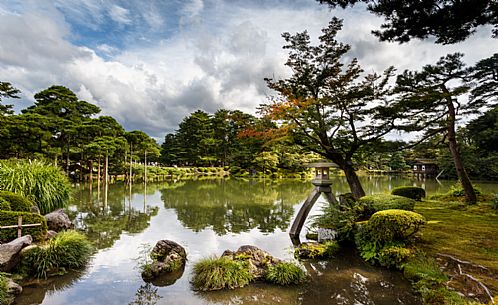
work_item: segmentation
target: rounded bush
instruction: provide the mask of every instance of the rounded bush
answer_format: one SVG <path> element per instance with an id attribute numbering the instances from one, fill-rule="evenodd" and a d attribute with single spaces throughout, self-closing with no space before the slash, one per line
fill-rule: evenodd
<path id="1" fill-rule="evenodd" d="M 395 195 L 379 194 L 374 195 L 366 196 L 359 199 L 358 202 L 361 205 L 365 207 L 364 213 L 367 218 L 379 211 L 394 209 L 413 211 L 415 204 L 415 200 L 408 198 L 400 196 Z"/>
<path id="2" fill-rule="evenodd" d="M 31 208 L 34 204 L 33 202 L 26 198 L 21 195 L 12 192 L 4 191 L 0 191 L 0 198 L 2 198 L 7 201 L 10 205 L 10 210 L 14 211 L 27 212 L 31 212 Z"/>
<path id="3" fill-rule="evenodd" d="M 378 259 L 380 265 L 385 267 L 392 268 L 401 268 L 402 266 L 412 254 L 413 252 L 411 249 L 399 246 L 392 246 L 390 247 L 385 247 L 379 252 Z"/>
<path id="4" fill-rule="evenodd" d="M 369 231 L 372 239 L 384 243 L 388 243 L 394 241 L 401 241 L 405 240 L 410 236 L 417 232 L 421 225 L 425 224 L 425 218 L 421 215 L 415 212 L 393 209 L 391 210 L 386 210 L 377 212 L 372 216 L 368 222 Z"/>
<path id="5" fill-rule="evenodd" d="M 422 198 L 426 197 L 426 193 L 424 189 L 419 187 L 409 186 L 401 186 L 403 187 L 398 187 L 393 189 L 391 193 L 391 194 L 413 199 L 419 201 L 421 201 Z"/>
<path id="6" fill-rule="evenodd" d="M 4 199 L 5 198 L 0 197 L 0 211 L 11 211 L 11 208 L 9 202 Z"/>
<path id="7" fill-rule="evenodd" d="M 232 289 L 248 285 L 253 279 L 253 277 L 249 270 L 248 263 L 224 257 L 220 258 L 206 258 L 196 263 L 193 268 L 194 275 L 192 281 L 192 283 L 195 289 L 206 291 L 223 289 L 225 288 Z"/>
<path id="8" fill-rule="evenodd" d="M 296 264 L 288 262 L 281 262 L 269 267 L 265 278 L 268 282 L 280 285 L 285 285 L 298 284 L 303 282 L 306 276 L 305 272 L 298 266 Z"/>

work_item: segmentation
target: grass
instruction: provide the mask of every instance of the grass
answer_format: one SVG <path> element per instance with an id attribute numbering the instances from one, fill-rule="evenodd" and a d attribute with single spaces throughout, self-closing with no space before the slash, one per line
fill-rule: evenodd
<path id="1" fill-rule="evenodd" d="M 48 274 L 57 273 L 63 273 L 68 269 L 74 269 L 83 267 L 88 260 L 92 252 L 92 248 L 90 243 L 83 234 L 75 231 L 66 231 L 60 233 L 52 239 L 46 245 L 38 247 L 34 247 L 27 251 L 21 260 L 20 272 L 31 275 L 37 278 L 46 278 Z"/>
<path id="2" fill-rule="evenodd" d="M 287 262 L 281 262 L 269 267 L 265 278 L 268 282 L 280 285 L 285 285 L 298 284 L 303 282 L 306 278 L 306 274 L 300 267 L 293 263 Z"/>
<path id="3" fill-rule="evenodd" d="M 203 259 L 196 263 L 193 268 L 194 274 L 192 281 L 192 283 L 195 289 L 204 291 L 225 289 L 224 288 L 232 289 L 248 285 L 253 279 L 253 277 L 249 270 L 247 262 L 245 262 L 224 257 L 218 258 L 212 257 Z"/>
<path id="4" fill-rule="evenodd" d="M 35 202 L 43 214 L 48 213 L 58 208 L 62 208 L 69 202 L 71 193 L 71 185 L 68 179 L 58 167 L 38 161 L 15 160 L 17 161 L 0 161 L 0 189 L 16 193 L 21 195 Z"/>

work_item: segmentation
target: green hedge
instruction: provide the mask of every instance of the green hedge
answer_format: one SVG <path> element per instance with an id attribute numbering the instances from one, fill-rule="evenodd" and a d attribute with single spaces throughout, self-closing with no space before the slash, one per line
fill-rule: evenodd
<path id="1" fill-rule="evenodd" d="M 426 193 L 424 189 L 419 187 L 409 186 L 401 186 L 403 187 L 398 187 L 393 189 L 391 193 L 391 194 L 413 199 L 419 201 L 421 201 L 422 198 L 426 197 Z"/>
<path id="2" fill-rule="evenodd" d="M 4 199 L 5 198 L 0 197 L 0 211 L 10 211 L 11 209 L 9 202 Z"/>
<path id="3" fill-rule="evenodd" d="M 31 235 L 34 240 L 42 240 L 46 236 L 47 230 L 47 226 L 46 221 L 43 215 L 27 212 L 4 211 L 0 211 L 0 226 L 17 225 L 18 221 L 18 216 L 22 214 L 23 220 L 23 224 L 41 223 L 41 226 L 23 228 L 22 233 L 24 235 Z M 4 242 L 12 240 L 17 238 L 17 228 L 10 229 L 4 229 L 0 230 L 0 241 Z"/>
<path id="4" fill-rule="evenodd" d="M 410 236 L 417 232 L 420 227 L 425 223 L 425 218 L 421 215 L 414 212 L 394 209 L 392 210 L 386 210 L 377 212 L 372 216 L 368 222 L 371 236 L 374 240 L 386 243 L 405 240 Z"/>
<path id="5" fill-rule="evenodd" d="M 414 208 L 416 202 L 412 199 L 396 195 L 380 194 L 365 196 L 359 199 L 358 202 L 361 205 L 365 207 L 364 213 L 366 218 L 370 217 L 370 216 L 379 211 L 392 209 L 396 209 L 412 211 Z"/>
<path id="6" fill-rule="evenodd" d="M 34 206 L 34 203 L 21 195 L 12 192 L 6 191 L 0 191 L 0 198 L 2 198 L 7 201 L 10 205 L 10 210 L 14 211 L 27 212 L 31 212 L 31 207 Z"/>

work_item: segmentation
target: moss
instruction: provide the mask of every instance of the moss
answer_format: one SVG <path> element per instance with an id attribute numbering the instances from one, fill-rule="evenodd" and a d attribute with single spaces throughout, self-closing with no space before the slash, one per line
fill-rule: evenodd
<path id="1" fill-rule="evenodd" d="M 193 269 L 194 275 L 192 281 L 192 283 L 195 289 L 204 291 L 225 289 L 224 288 L 232 289 L 248 285 L 253 280 L 253 276 L 250 274 L 248 263 L 224 257 L 219 258 L 208 258 L 201 260 L 194 265 Z"/>
<path id="2" fill-rule="evenodd" d="M 66 231 L 58 234 L 45 245 L 38 247 L 32 247 L 23 254 L 19 268 L 20 272 L 40 278 L 45 278 L 50 274 L 57 273 L 69 269 L 81 268 L 86 264 L 91 254 L 92 248 L 90 243 L 83 234 L 75 231 Z"/>
<path id="3" fill-rule="evenodd" d="M 4 211 L 0 211 L 0 226 L 18 225 L 18 216 L 22 216 L 23 220 L 23 224 L 28 224 L 41 223 L 42 226 L 22 228 L 22 235 L 31 235 L 35 241 L 42 240 L 46 236 L 47 230 L 47 225 L 44 216 L 38 214 L 26 212 Z M 0 230 L 0 241 L 9 241 L 17 238 L 17 228 L 13 228 L 11 229 L 4 229 Z"/>
<path id="4" fill-rule="evenodd" d="M 372 216 L 368 222 L 368 225 L 370 229 L 370 234 L 373 239 L 385 243 L 389 243 L 395 241 L 403 241 L 418 231 L 420 227 L 426 222 L 423 216 L 414 212 L 394 209 L 392 210 L 385 210 L 377 212 Z"/>
<path id="5" fill-rule="evenodd" d="M 295 250 L 294 254 L 296 258 L 303 259 L 326 259 L 332 257 L 339 251 L 340 247 L 338 243 L 334 241 L 328 241 L 323 243 L 303 243 L 298 246 Z"/>
<path id="6" fill-rule="evenodd" d="M 11 295 L 8 292 L 7 284 L 8 282 L 8 278 L 2 273 L 0 273 L 0 305 L 6 305 L 11 304 L 12 299 L 13 299 Z"/>
<path id="7" fill-rule="evenodd" d="M 268 282 L 280 285 L 286 285 L 297 284 L 301 283 L 305 280 L 306 276 L 305 272 L 298 266 L 296 264 L 288 262 L 281 262 L 269 267 L 265 278 Z"/>
<path id="8" fill-rule="evenodd" d="M 391 194 L 413 199 L 419 201 L 426 196 L 426 193 L 424 189 L 419 187 L 409 186 L 401 186 L 403 187 L 398 187 L 393 189 L 391 193 Z"/>
<path id="9" fill-rule="evenodd" d="M 365 217 L 367 218 L 379 211 L 392 209 L 396 209 L 412 211 L 414 208 L 416 201 L 412 199 L 400 196 L 395 195 L 380 194 L 365 196 L 359 199 L 357 202 L 365 207 Z"/>
<path id="10" fill-rule="evenodd" d="M 2 198 L 7 201 L 10 205 L 10 208 L 12 211 L 29 212 L 31 211 L 31 207 L 35 204 L 33 202 L 26 198 L 21 195 L 12 192 L 4 191 L 0 191 L 0 198 Z"/>

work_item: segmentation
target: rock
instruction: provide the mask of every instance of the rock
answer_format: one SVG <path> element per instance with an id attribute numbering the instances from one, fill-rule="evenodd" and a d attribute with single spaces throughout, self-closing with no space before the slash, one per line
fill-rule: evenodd
<path id="1" fill-rule="evenodd" d="M 49 230 L 47 231 L 46 240 L 50 239 L 54 237 L 58 234 L 57 232 L 52 230 Z"/>
<path id="2" fill-rule="evenodd" d="M 22 288 L 19 284 L 15 283 L 12 279 L 8 279 L 7 286 L 7 292 L 10 294 L 14 295 L 18 295 L 22 293 Z"/>
<path id="3" fill-rule="evenodd" d="M 67 215 L 64 211 L 63 209 L 58 209 L 44 216 L 47 222 L 48 229 L 51 230 L 58 231 L 56 232 L 63 230 L 72 229 L 74 226 Z"/>
<path id="4" fill-rule="evenodd" d="M 167 240 L 161 240 L 156 243 L 150 255 L 153 261 L 150 265 L 145 267 L 142 273 L 142 277 L 145 279 L 152 279 L 158 276 L 167 272 L 171 272 L 181 269 L 185 264 L 187 255 L 185 249 L 177 243 L 173 241 Z"/>
<path id="5" fill-rule="evenodd" d="M 25 247 L 31 245 L 32 241 L 32 238 L 29 234 L 24 236 L 16 239 L 8 243 L 0 245 L 0 272 L 10 272 L 19 262 L 20 257 L 19 252 Z"/>
<path id="6" fill-rule="evenodd" d="M 318 233 L 317 239 L 319 243 L 326 241 L 336 240 L 338 234 L 336 230 L 324 228 L 319 228 L 317 233 Z"/>
<path id="7" fill-rule="evenodd" d="M 281 262 L 281 260 L 272 256 L 267 252 L 254 246 L 248 245 L 241 246 L 235 253 L 229 250 L 225 251 L 222 256 L 229 257 L 233 259 L 243 260 L 247 260 L 249 265 L 250 272 L 254 277 L 255 281 L 256 280 L 264 278 L 267 272 L 269 266 L 271 266 Z"/>

